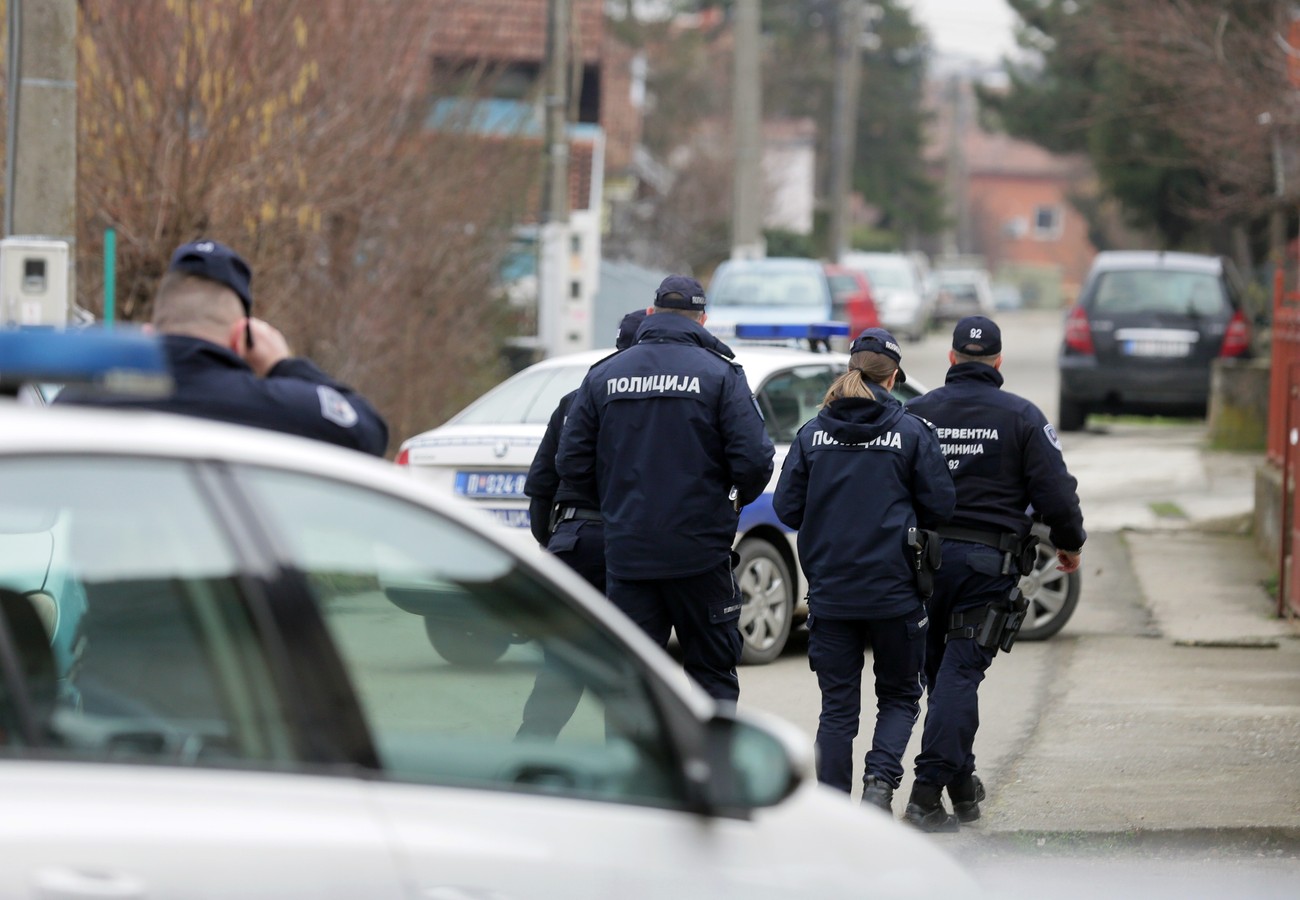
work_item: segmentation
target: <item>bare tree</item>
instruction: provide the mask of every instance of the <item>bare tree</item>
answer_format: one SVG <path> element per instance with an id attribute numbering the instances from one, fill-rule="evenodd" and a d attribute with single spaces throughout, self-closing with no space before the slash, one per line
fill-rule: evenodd
<path id="1" fill-rule="evenodd" d="M 492 296 L 494 268 L 536 177 L 538 145 L 479 136 L 445 122 L 436 130 L 426 125 L 436 91 L 423 49 L 437 24 L 436 9 L 426 4 L 347 0 L 134 0 L 130 3 L 82 0 L 79 33 L 79 191 L 78 282 L 81 305 L 98 309 L 103 228 L 119 231 L 119 308 L 125 319 L 147 319 L 153 289 L 173 246 L 201 234 L 226 241 L 250 257 L 257 311 L 282 327 L 295 349 L 316 359 L 367 394 L 387 416 L 397 439 L 432 425 L 500 376 L 496 357 L 504 309 Z"/>

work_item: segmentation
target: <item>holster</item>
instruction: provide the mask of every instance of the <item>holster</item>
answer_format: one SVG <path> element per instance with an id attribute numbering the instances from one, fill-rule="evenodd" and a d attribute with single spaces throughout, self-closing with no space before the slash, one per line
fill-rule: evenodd
<path id="1" fill-rule="evenodd" d="M 942 559 L 941 548 L 941 539 L 937 531 L 909 527 L 907 535 L 907 543 L 913 550 L 913 564 L 915 579 L 918 591 L 923 599 L 930 599 L 934 590 L 934 574 L 941 566 Z"/>
<path id="2" fill-rule="evenodd" d="M 1005 599 L 990 604 L 982 609 L 976 609 L 953 613 L 950 619 L 950 629 L 944 641 L 960 638 L 974 639 L 977 645 L 995 652 L 1000 649 L 1009 652 L 1013 645 L 1029 608 L 1029 601 L 1018 588 L 1013 586 Z"/>

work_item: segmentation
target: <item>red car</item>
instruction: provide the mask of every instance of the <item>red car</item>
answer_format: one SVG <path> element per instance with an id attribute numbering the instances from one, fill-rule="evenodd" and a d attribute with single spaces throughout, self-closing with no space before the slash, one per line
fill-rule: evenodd
<path id="1" fill-rule="evenodd" d="M 835 264 L 826 263 L 824 267 L 833 298 L 833 318 L 838 321 L 847 321 L 850 327 L 850 337 L 855 337 L 868 328 L 881 326 L 870 284 L 865 275 L 859 271 Z"/>

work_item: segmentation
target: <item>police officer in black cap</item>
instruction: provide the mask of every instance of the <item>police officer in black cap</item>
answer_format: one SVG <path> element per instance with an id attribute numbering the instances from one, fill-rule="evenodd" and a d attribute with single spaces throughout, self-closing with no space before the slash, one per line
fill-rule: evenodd
<path id="1" fill-rule="evenodd" d="M 938 529 L 943 536 L 942 568 L 936 573 L 926 662 L 928 701 L 921 751 L 915 761 L 915 781 L 904 818 L 925 831 L 956 830 L 959 822 L 978 820 L 985 791 L 975 772 L 973 744 L 979 721 L 977 688 L 998 649 L 1009 650 L 1027 605 L 1016 588 L 1021 574 L 1034 557 L 1029 507 L 1048 525 L 1061 572 L 1076 572 L 1086 535 L 1074 478 L 1067 470 L 1055 430 L 1035 404 L 1003 390 L 1001 329 L 987 317 L 973 316 L 956 323 L 945 385 L 910 401 L 907 408 L 933 422 L 957 490 L 957 506 L 951 523 Z M 941 795 L 946 786 L 956 815 L 946 812 Z"/>
<path id="2" fill-rule="evenodd" d="M 606 572 L 604 530 L 599 503 L 593 491 L 576 489 L 561 480 L 556 470 L 555 459 L 561 433 L 570 406 L 577 393 L 576 389 L 561 397 L 552 415 L 526 478 L 524 490 L 530 501 L 530 527 L 533 535 L 548 551 L 567 564 L 603 595 L 606 591 Z M 581 698 L 582 687 L 567 679 L 553 660 L 546 659 L 524 708 L 522 724 L 516 736 L 554 739 L 571 718 Z M 616 351 L 621 351 L 635 343 L 637 330 L 648 314 L 642 309 L 627 314 L 621 321 L 615 343 Z"/>
<path id="3" fill-rule="evenodd" d="M 817 739 L 817 780 L 850 794 L 853 738 L 858 734 L 864 653 L 872 651 L 877 713 L 872 746 L 865 759 L 863 802 L 891 811 L 893 793 L 903 777 L 902 758 L 919 712 L 928 617 L 923 587 L 918 582 L 914 546 L 917 529 L 929 530 L 950 518 L 957 498 L 940 445 L 926 422 L 907 413 L 890 391 L 905 380 L 898 343 L 887 330 L 871 327 L 852 343 L 848 370 L 829 387 L 820 413 L 801 428 L 784 462 L 773 504 L 780 521 L 797 530 L 800 561 L 809 583 L 809 664 L 817 675 L 823 699 Z"/>
<path id="4" fill-rule="evenodd" d="M 240 255 L 222 243 L 204 239 L 177 247 L 155 296 L 151 325 L 160 333 L 176 387 L 172 395 L 157 399 L 94 396 L 69 387 L 55 402 L 102 406 L 133 406 L 252 426 L 323 440 L 382 457 L 388 442 L 388 426 L 364 397 L 330 377 L 308 359 L 292 356 L 284 336 L 269 323 L 251 316 L 251 269 Z"/>
<path id="5" fill-rule="evenodd" d="M 591 368 L 572 404 L 556 458 L 559 477 L 578 490 L 593 491 L 599 499 L 606 534 L 607 596 L 663 647 L 675 629 L 687 671 L 713 698 L 735 701 L 740 693 L 736 669 L 743 643 L 738 625 L 742 599 L 732 574 L 730 555 L 741 507 L 760 496 L 772 474 L 774 450 L 741 367 L 733 363 L 730 350 L 704 329 L 706 295 L 698 280 L 676 274 L 663 279 L 634 346 Z"/>

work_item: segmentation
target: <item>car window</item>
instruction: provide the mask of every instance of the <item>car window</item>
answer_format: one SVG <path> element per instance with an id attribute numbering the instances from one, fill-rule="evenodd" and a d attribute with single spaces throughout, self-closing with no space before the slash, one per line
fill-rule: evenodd
<path id="1" fill-rule="evenodd" d="M 305 575 L 358 694 L 385 773 L 398 780 L 678 806 L 683 802 L 675 753 L 652 700 L 648 677 L 627 651 L 600 624 L 494 544 L 435 513 L 393 497 L 288 472 L 250 468 L 240 472 L 287 543 L 291 563 Z"/>
<path id="2" fill-rule="evenodd" d="M 770 376 L 756 395 L 769 436 L 775 443 L 791 443 L 802 425 L 818 413 L 828 387 L 844 369 L 832 366 L 810 365 L 781 372 Z"/>
<path id="3" fill-rule="evenodd" d="M 913 280 L 905 268 L 886 265 L 873 265 L 862 267 L 872 286 L 876 288 L 911 289 L 915 286 Z"/>
<path id="4" fill-rule="evenodd" d="M 824 308 L 828 302 L 827 290 L 823 275 L 813 269 L 764 267 L 750 270 L 737 269 L 727 270 L 712 288 L 708 298 L 712 308 L 738 307 L 775 307 Z"/>
<path id="5" fill-rule="evenodd" d="M 526 370 L 490 391 L 450 422 L 458 425 L 481 424 L 547 424 L 561 397 L 579 386 L 587 370 L 587 366 L 565 366 Z"/>
<path id="6" fill-rule="evenodd" d="M 827 277 L 834 297 L 839 300 L 858 293 L 860 289 L 858 282 L 852 275 L 834 274 Z"/>
<path id="7" fill-rule="evenodd" d="M 0 491 L 8 511 L 0 520 L 0 640 L 22 671 L 22 683 L 9 679 L 0 701 L 6 728 L 0 736 L 0 753 L 23 753 L 34 746 L 46 757 L 93 761 L 133 760 L 167 764 L 280 763 L 294 756 L 254 625 L 239 588 L 239 567 L 188 467 L 180 462 L 70 457 L 49 459 L 9 459 L 0 464 Z"/>
<path id="8" fill-rule="evenodd" d="M 1227 300 L 1215 275 L 1204 273 L 1163 270 L 1106 271 L 1098 277 L 1091 306 L 1096 312 L 1147 313 L 1198 316 L 1219 316 L 1225 312 Z"/>

